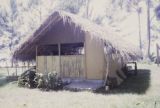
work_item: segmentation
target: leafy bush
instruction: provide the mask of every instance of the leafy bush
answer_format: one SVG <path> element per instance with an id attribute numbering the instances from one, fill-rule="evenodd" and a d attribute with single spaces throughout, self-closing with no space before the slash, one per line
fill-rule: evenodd
<path id="1" fill-rule="evenodd" d="M 37 78 L 35 79 L 37 82 L 37 88 L 43 88 L 41 89 L 51 90 L 49 89 L 53 90 L 57 90 L 62 88 L 63 87 L 63 83 L 61 79 L 57 74 L 58 73 L 49 73 L 46 75 L 44 75 L 40 74 L 42 75 L 37 75 Z"/>
<path id="2" fill-rule="evenodd" d="M 33 68 L 32 68 L 28 70 L 21 74 L 21 75 L 18 79 L 18 86 L 32 88 L 36 87 L 36 81 L 35 83 L 34 79 L 36 75 L 35 69 Z"/>
<path id="3" fill-rule="evenodd" d="M 18 79 L 18 85 L 22 87 L 35 88 L 39 88 L 43 90 L 57 90 L 63 88 L 63 83 L 61 79 L 58 75 L 57 73 L 51 73 L 51 72 L 47 74 L 35 73 L 37 72 L 30 70 L 28 70 L 24 72 Z"/>

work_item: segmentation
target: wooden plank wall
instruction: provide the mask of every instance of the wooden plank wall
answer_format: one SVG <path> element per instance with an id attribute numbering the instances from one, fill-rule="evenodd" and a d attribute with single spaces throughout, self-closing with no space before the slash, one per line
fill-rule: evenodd
<path id="1" fill-rule="evenodd" d="M 63 75 L 63 77 L 82 77 L 80 78 L 84 77 L 84 56 L 82 55 L 72 55 L 68 56 L 61 56 L 61 68 Z"/>
<path id="2" fill-rule="evenodd" d="M 59 73 L 60 75 L 60 71 L 61 69 L 61 73 L 62 77 L 81 77 L 81 78 L 85 76 L 84 73 L 85 69 L 83 68 L 85 67 L 84 64 L 84 55 L 69 55 L 65 56 L 60 56 L 62 58 L 60 59 L 59 58 L 59 56 L 39 56 L 38 55 L 37 60 L 38 60 L 37 67 L 38 72 L 43 73 L 49 72 L 53 72 L 55 71 Z M 59 65 L 61 60 L 61 66 Z"/>
<path id="3" fill-rule="evenodd" d="M 44 56 L 37 56 L 37 72 L 42 73 L 46 72 L 45 71 L 44 62 Z"/>
<path id="4" fill-rule="evenodd" d="M 37 68 L 38 72 L 43 73 L 50 72 L 54 72 L 54 71 L 59 73 L 60 69 L 59 62 L 59 56 L 38 56 L 37 59 L 38 64 L 37 62 Z"/>

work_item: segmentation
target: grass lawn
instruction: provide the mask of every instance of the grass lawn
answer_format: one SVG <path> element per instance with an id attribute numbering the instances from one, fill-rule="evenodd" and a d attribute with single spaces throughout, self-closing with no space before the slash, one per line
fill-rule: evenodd
<path id="1" fill-rule="evenodd" d="M 138 76 L 134 76 L 130 77 L 119 87 L 112 90 L 108 93 L 94 93 L 85 91 L 81 92 L 60 91 L 56 92 L 55 91 L 45 92 L 41 91 L 37 89 L 31 89 L 21 88 L 17 87 L 17 86 L 16 82 L 6 82 L 3 74 L 0 74 L 0 108 L 160 108 L 160 66 L 159 68 L 155 65 L 138 64 L 139 71 Z"/>

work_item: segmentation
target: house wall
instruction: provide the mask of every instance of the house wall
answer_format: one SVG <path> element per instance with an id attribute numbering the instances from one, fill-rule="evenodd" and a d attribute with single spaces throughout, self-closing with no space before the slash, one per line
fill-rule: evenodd
<path id="1" fill-rule="evenodd" d="M 65 77 L 67 77 L 78 78 L 76 77 L 80 78 L 84 78 L 84 72 L 85 74 L 84 69 L 84 55 L 64 55 L 66 56 L 61 56 L 61 69 L 62 75 L 60 76 Z"/>
<path id="2" fill-rule="evenodd" d="M 117 81 L 117 85 L 121 84 L 126 76 L 124 74 L 121 69 L 124 63 L 122 59 L 121 55 L 117 54 L 106 55 L 107 58 L 105 58 L 104 51 L 104 45 L 102 40 L 94 39 L 90 36 L 89 35 L 91 34 L 85 34 L 89 36 L 86 36 L 85 39 L 85 48 L 86 48 L 85 52 L 86 56 L 86 75 L 87 79 L 105 79 L 106 77 L 107 68 L 108 68 L 108 77 L 113 78 L 115 78 Z M 109 64 L 108 67 L 107 67 L 107 63 Z M 117 73 L 118 70 L 119 76 Z M 124 78 L 121 78 L 122 77 Z"/>
<path id="3" fill-rule="evenodd" d="M 60 72 L 60 68 L 59 64 L 60 64 L 59 60 L 59 56 L 37 56 L 37 61 L 36 59 L 37 63 L 37 72 L 42 73 L 46 74 L 44 73 L 49 72 L 54 72 L 55 71 L 59 73 Z"/>
<path id="4" fill-rule="evenodd" d="M 106 65 L 104 53 L 104 48 L 102 40 L 95 39 L 95 37 L 93 40 L 91 36 L 89 36 L 91 35 L 87 33 L 86 35 L 89 35 L 85 37 L 85 46 L 86 50 L 85 48 L 86 60 L 85 58 L 86 62 L 86 78 L 89 79 L 102 79 L 100 80 L 104 79 L 106 71 Z"/>
<path id="5" fill-rule="evenodd" d="M 70 77 L 74 78 L 77 77 L 84 78 L 84 55 L 65 55 L 63 56 L 37 56 L 37 71 L 40 73 L 47 74 L 49 72 L 56 72 L 60 75 L 62 76 L 60 77 Z M 61 63 L 60 61 L 61 59 Z"/>

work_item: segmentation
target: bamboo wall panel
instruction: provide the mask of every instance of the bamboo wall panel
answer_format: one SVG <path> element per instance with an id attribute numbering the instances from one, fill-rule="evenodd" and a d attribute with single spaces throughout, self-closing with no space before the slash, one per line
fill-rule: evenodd
<path id="1" fill-rule="evenodd" d="M 71 55 L 69 56 L 61 56 L 61 66 L 62 76 L 65 77 L 74 77 L 72 78 L 77 77 L 84 78 L 84 56 L 82 55 Z"/>
<path id="2" fill-rule="evenodd" d="M 54 69 L 53 66 L 52 56 L 46 56 L 47 62 L 47 67 L 46 67 L 48 72 L 53 72 Z"/>
<path id="3" fill-rule="evenodd" d="M 38 56 L 37 58 L 38 62 L 37 60 L 38 64 L 38 67 L 37 65 L 38 72 L 42 73 L 55 72 L 59 73 L 60 71 L 60 66 L 59 59 L 60 61 L 59 56 Z"/>
<path id="4" fill-rule="evenodd" d="M 49 59 L 53 61 L 53 63 L 52 68 L 53 66 L 52 70 L 57 72 L 60 73 L 60 57 L 58 56 L 52 56 L 52 59 Z"/>
<path id="5" fill-rule="evenodd" d="M 40 73 L 44 73 L 45 71 L 45 67 L 44 62 L 45 64 L 44 56 L 37 56 L 37 71 Z"/>
<path id="6" fill-rule="evenodd" d="M 71 55 L 69 56 L 61 56 L 61 60 L 59 57 L 60 56 L 39 56 L 37 57 L 38 67 L 37 65 L 38 72 L 42 73 L 55 72 L 59 73 L 61 69 L 62 77 L 79 77 L 84 78 L 84 56 L 82 55 Z M 60 65 L 60 59 L 61 61 L 61 68 Z"/>

